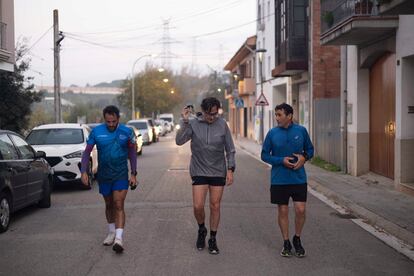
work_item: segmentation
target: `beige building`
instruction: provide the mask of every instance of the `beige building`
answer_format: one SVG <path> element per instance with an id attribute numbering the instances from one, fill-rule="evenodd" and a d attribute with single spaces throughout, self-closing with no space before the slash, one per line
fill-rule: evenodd
<path id="1" fill-rule="evenodd" d="M 14 4 L 13 0 L 0 0 L 0 71 L 6 71 L 13 72 L 14 70 L 15 57 L 14 24 Z"/>
<path id="2" fill-rule="evenodd" d="M 232 87 L 231 91 L 226 91 L 226 97 L 229 101 L 229 118 L 230 128 L 233 134 L 237 137 L 244 137 L 250 139 L 254 139 L 254 113 L 256 97 L 255 60 L 256 36 L 252 36 L 247 39 L 236 53 L 227 64 L 224 69 L 231 72 L 232 78 Z"/>
<path id="3" fill-rule="evenodd" d="M 343 130 L 343 153 L 349 174 L 356 175 L 372 172 L 393 179 L 398 188 L 414 188 L 414 172 L 413 168 L 414 158 L 414 47 L 414 1 L 410 0 L 321 0 L 322 10 L 321 43 L 325 45 L 342 45 L 341 70 L 341 102 L 346 104 L 342 109 L 341 115 Z"/>

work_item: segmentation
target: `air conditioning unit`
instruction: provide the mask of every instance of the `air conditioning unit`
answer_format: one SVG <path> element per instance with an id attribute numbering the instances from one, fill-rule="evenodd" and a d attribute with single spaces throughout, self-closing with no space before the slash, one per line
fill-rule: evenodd
<path id="1" fill-rule="evenodd" d="M 263 23 L 258 23 L 258 30 L 260 31 L 264 31 L 265 29 L 265 24 Z"/>

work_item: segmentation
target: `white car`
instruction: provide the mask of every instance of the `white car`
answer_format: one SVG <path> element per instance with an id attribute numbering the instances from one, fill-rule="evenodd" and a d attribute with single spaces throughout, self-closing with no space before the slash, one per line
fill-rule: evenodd
<path id="1" fill-rule="evenodd" d="M 142 135 L 144 145 L 148 145 L 152 143 L 153 139 L 153 133 L 152 128 L 149 123 L 147 119 L 139 119 L 135 120 L 131 120 L 127 122 L 127 125 L 131 125 L 135 127 L 139 130 Z"/>
<path id="2" fill-rule="evenodd" d="M 55 183 L 77 182 L 80 183 L 81 179 L 81 174 L 80 170 L 81 164 L 81 158 L 86 145 L 86 141 L 90 132 L 90 128 L 86 125 L 80 124 L 65 123 L 61 124 L 47 124 L 36 127 L 30 132 L 26 138 L 27 142 L 37 151 L 44 151 L 46 154 L 46 159 L 52 168 L 54 172 Z M 96 174 L 98 165 L 97 158 L 97 152 L 96 147 L 94 147 L 89 162 L 89 186 L 85 189 L 90 189 L 93 182 L 94 175 Z"/>

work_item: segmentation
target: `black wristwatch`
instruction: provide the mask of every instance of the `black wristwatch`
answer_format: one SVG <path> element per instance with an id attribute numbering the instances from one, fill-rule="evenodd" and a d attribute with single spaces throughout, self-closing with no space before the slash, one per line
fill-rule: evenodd
<path id="1" fill-rule="evenodd" d="M 228 167 L 228 170 L 231 170 L 233 173 L 235 171 L 235 167 Z"/>
<path id="2" fill-rule="evenodd" d="M 137 171 L 133 171 L 135 172 L 131 172 L 131 176 L 132 175 L 136 176 L 137 175 Z"/>

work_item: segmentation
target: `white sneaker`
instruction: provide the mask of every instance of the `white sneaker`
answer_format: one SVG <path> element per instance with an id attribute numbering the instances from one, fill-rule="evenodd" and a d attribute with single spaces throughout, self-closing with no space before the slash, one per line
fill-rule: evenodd
<path id="1" fill-rule="evenodd" d="M 116 238 L 113 245 L 112 249 L 117 253 L 122 253 L 124 249 L 123 246 L 122 240 L 117 238 Z"/>
<path id="2" fill-rule="evenodd" d="M 114 243 L 115 237 L 115 232 L 110 232 L 107 236 L 103 242 L 103 245 L 108 246 L 112 245 Z"/>

